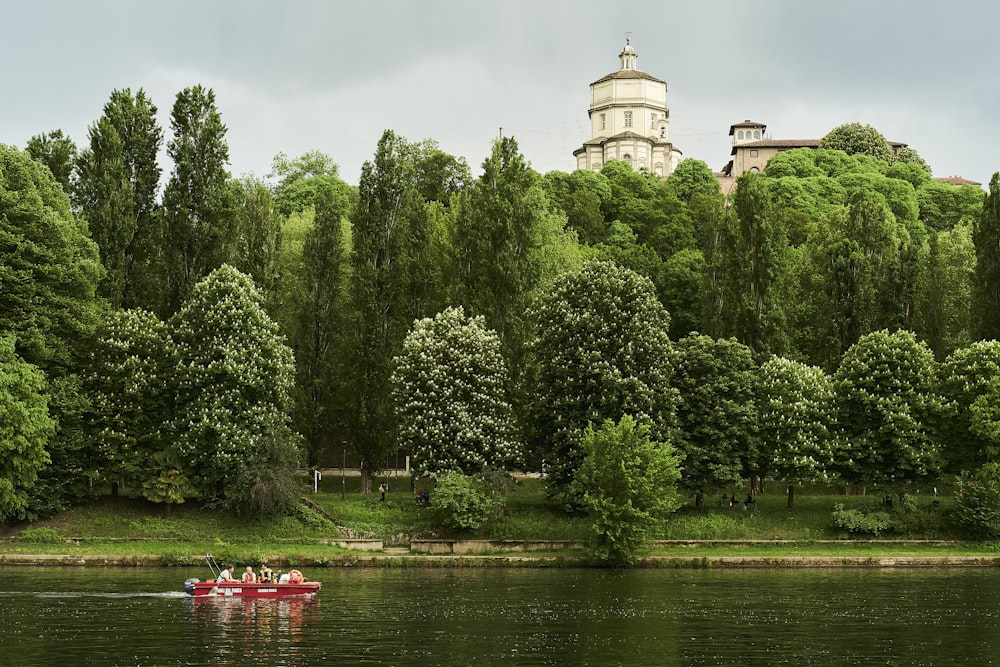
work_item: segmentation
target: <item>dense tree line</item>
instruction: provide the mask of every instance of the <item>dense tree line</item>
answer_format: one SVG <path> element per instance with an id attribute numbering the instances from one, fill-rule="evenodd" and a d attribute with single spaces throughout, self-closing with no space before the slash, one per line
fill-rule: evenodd
<path id="1" fill-rule="evenodd" d="M 172 504 L 190 495 L 223 501 L 235 511 L 281 512 L 294 502 L 296 467 L 331 463 L 330 449 L 347 445 L 364 472 L 365 486 L 396 450 L 413 457 L 416 470 L 433 474 L 544 466 L 552 495 L 568 507 L 597 507 L 618 482 L 598 478 L 593 457 L 623 456 L 613 438 L 639 443 L 629 466 L 656 459 L 679 465 L 679 485 L 697 498 L 743 480 L 835 478 L 851 484 L 898 483 L 976 468 L 995 459 L 1000 430 L 996 318 L 1000 308 L 1000 176 L 983 189 L 938 182 L 914 150 L 893 150 L 873 128 L 853 124 L 832 130 L 818 148 L 779 153 L 762 173 L 743 174 L 727 197 L 705 163 L 686 159 L 666 181 L 613 160 L 599 172 L 536 173 L 511 137 L 495 141 L 478 174 L 430 141 L 414 142 L 386 130 L 355 187 L 344 182 L 327 154 L 276 155 L 268 180 L 229 174 L 226 130 L 212 90 L 196 86 L 177 93 L 165 148 L 172 167 L 160 193 L 162 132 L 145 91 L 114 91 L 81 150 L 58 130 L 32 138 L 25 151 L 0 146 L 0 448 L 11 452 L 0 469 L 0 518 L 37 515 L 78 501 L 109 485 L 145 490 L 147 497 Z"/>

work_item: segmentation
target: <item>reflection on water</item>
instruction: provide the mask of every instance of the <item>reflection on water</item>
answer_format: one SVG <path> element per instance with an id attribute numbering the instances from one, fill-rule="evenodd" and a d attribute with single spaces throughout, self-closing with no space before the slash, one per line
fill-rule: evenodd
<path id="1" fill-rule="evenodd" d="M 332 569 L 309 573 L 325 584 L 318 597 L 276 600 L 221 597 L 192 599 L 179 592 L 188 573 L 170 569 L 32 568 L 0 567 L 0 665 L 315 665 L 587 665 L 770 666 L 781 665 L 837 667 L 858 665 L 945 666 L 1000 665 L 1000 572 L 990 568 L 965 570 L 672 570 L 611 572 L 579 569 L 547 570 Z"/>
<path id="2" fill-rule="evenodd" d="M 302 664 L 296 647 L 304 642 L 309 623 L 317 617 L 319 601 L 315 598 L 262 599 L 225 597 L 187 597 L 184 602 L 195 640 L 206 651 L 224 659 L 241 658 L 240 664 L 271 658 L 282 658 L 282 664 Z"/>

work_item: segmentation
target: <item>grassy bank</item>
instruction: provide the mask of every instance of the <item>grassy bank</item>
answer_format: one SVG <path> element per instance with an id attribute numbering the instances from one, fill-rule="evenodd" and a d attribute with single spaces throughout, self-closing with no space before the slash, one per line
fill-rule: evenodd
<path id="1" fill-rule="evenodd" d="M 587 517 L 568 515 L 546 501 L 540 480 L 523 479 L 508 498 L 505 513 L 476 533 L 458 533 L 441 528 L 432 509 L 415 504 L 408 479 L 390 480 L 386 502 L 380 502 L 378 494 L 359 494 L 357 478 L 349 478 L 307 495 L 322 511 L 306 511 L 276 520 L 247 519 L 188 503 L 174 508 L 168 516 L 161 507 L 140 499 L 106 497 L 30 525 L 6 525 L 0 556 L 22 554 L 77 556 L 104 555 L 127 562 L 129 558 L 172 564 L 198 563 L 206 551 L 233 562 L 347 564 L 367 556 L 330 544 L 331 539 L 368 538 L 382 541 L 386 547 L 407 547 L 412 539 L 459 539 L 585 541 L 590 527 Z M 831 514 L 836 503 L 855 509 L 880 509 L 883 495 L 839 495 L 837 489 L 815 485 L 797 489 L 794 508 L 788 508 L 783 485 L 774 484 L 748 508 L 721 501 L 722 494 L 707 500 L 705 507 L 695 509 L 692 497 L 653 538 L 657 540 L 650 553 L 657 558 L 759 557 L 776 559 L 798 557 L 845 558 L 987 556 L 1000 555 L 1000 549 L 993 543 L 965 542 L 949 521 L 952 499 L 946 495 L 933 497 L 929 489 L 910 489 L 915 508 L 904 533 L 884 534 L 875 540 L 849 535 L 835 527 Z M 582 558 L 582 549 L 563 549 L 531 556 Z M 422 558 L 395 550 L 393 558 Z"/>

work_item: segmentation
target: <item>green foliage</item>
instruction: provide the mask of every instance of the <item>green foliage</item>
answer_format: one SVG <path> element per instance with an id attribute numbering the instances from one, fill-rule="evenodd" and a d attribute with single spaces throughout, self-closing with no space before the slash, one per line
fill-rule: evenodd
<path id="1" fill-rule="evenodd" d="M 232 266 L 249 275 L 266 296 L 270 296 L 274 291 L 279 271 L 278 262 L 281 243 L 281 220 L 270 192 L 265 184 L 252 176 L 229 182 L 233 192 L 238 234 L 232 253 Z"/>
<path id="2" fill-rule="evenodd" d="M 42 470 L 50 460 L 46 446 L 55 433 L 56 423 L 49 414 L 47 388 L 44 373 L 15 354 L 13 337 L 0 335 L 0 522 L 23 515 L 28 505 L 29 493 Z"/>
<path id="3" fill-rule="evenodd" d="M 236 467 L 234 479 L 227 487 L 224 505 L 238 516 L 262 518 L 272 518 L 291 514 L 300 503 L 303 485 L 298 473 L 301 463 L 301 450 L 298 436 L 290 431 L 285 424 L 274 424 L 257 439 L 255 450 L 246 455 Z"/>
<path id="4" fill-rule="evenodd" d="M 892 525 L 892 519 L 889 513 L 884 511 L 866 511 L 855 509 L 845 509 L 843 504 L 834 505 L 833 518 L 834 524 L 839 528 L 853 534 L 860 534 L 876 536 L 891 529 Z"/>
<path id="5" fill-rule="evenodd" d="M 161 426 L 166 418 L 167 335 L 166 326 L 154 314 L 139 310 L 116 310 L 109 313 L 99 331 L 84 378 L 91 402 L 88 430 L 93 438 L 97 464 L 109 479 L 121 478 L 145 471 L 152 463 L 152 453 L 162 448 Z"/>
<path id="6" fill-rule="evenodd" d="M 949 418 L 948 437 L 946 443 L 948 470 L 955 472 L 974 469 L 985 463 L 1000 460 L 1000 415 L 997 411 L 1000 404 L 1000 342 L 992 340 L 977 342 L 955 351 L 942 363 L 940 389 L 948 404 Z"/>
<path id="7" fill-rule="evenodd" d="M 197 285 L 190 299 L 169 323 L 174 372 L 172 376 L 174 405 L 170 423 L 175 445 L 189 467 L 192 484 L 206 497 L 211 498 L 220 490 L 227 494 L 245 491 L 234 486 L 242 477 L 245 468 L 272 465 L 285 471 L 286 449 L 296 447 L 288 432 L 294 365 L 292 354 L 263 308 L 261 295 L 249 277 L 228 266 L 222 266 Z"/>
<path id="8" fill-rule="evenodd" d="M 845 447 L 839 464 L 845 476 L 853 480 L 914 480 L 938 473 L 942 465 L 939 426 L 944 410 L 944 402 L 938 391 L 936 362 L 928 347 L 910 332 L 898 331 L 893 333 L 883 330 L 863 336 L 844 356 L 834 377 L 837 406 L 837 428 Z"/>
<path id="9" fill-rule="evenodd" d="M 665 441 L 674 420 L 676 393 L 669 385 L 673 356 L 668 336 L 669 316 L 657 299 L 651 281 L 627 269 L 605 261 L 589 261 L 579 271 L 560 277 L 550 294 L 542 298 L 535 311 L 538 334 L 534 349 L 538 370 L 535 380 L 534 437 L 546 462 L 547 483 L 551 493 L 565 502 L 574 502 L 569 487 L 582 458 L 582 440 L 587 426 L 629 414 L 650 429 L 650 437 L 657 441 Z"/>
<path id="10" fill-rule="evenodd" d="M 948 230 L 931 232 L 925 251 L 919 255 L 920 266 L 916 288 L 916 315 L 914 319 L 914 329 L 928 344 L 939 359 L 970 343 L 972 335 L 972 305 L 973 281 L 976 265 L 976 249 L 973 242 L 971 224 L 963 222 Z"/>
<path id="11" fill-rule="evenodd" d="M 149 471 L 152 475 L 142 483 L 143 497 L 154 503 L 163 503 L 168 514 L 172 505 L 184 503 L 186 496 L 191 495 L 194 491 L 174 453 L 170 451 L 159 451 L 153 455 Z"/>
<path id="12" fill-rule="evenodd" d="M 74 142 L 60 130 L 55 131 L 33 136 L 27 143 L 26 150 L 33 158 L 48 167 L 53 176 L 67 194 L 71 193 L 73 165 L 77 155 L 77 148 Z"/>
<path id="13" fill-rule="evenodd" d="M 589 549 L 592 558 L 605 565 L 622 566 L 631 565 L 648 538 L 681 503 L 676 485 L 680 477 L 679 458 L 669 444 L 650 440 L 648 426 L 641 425 L 628 415 L 624 415 L 619 422 L 605 421 L 599 430 L 588 427 L 582 443 L 584 457 L 572 486 L 593 520 Z"/>
<path id="14" fill-rule="evenodd" d="M 65 544 L 66 541 L 60 533 L 56 529 L 48 527 L 28 527 L 21 530 L 13 539 L 20 542 L 35 544 Z"/>
<path id="15" fill-rule="evenodd" d="M 994 539 L 1000 536 L 1000 463 L 991 462 L 983 465 L 970 474 L 964 475 L 956 483 L 956 503 L 953 514 L 969 534 L 977 538 Z"/>
<path id="16" fill-rule="evenodd" d="M 507 383 L 506 365 L 500 353 L 499 339 L 495 333 L 486 329 L 484 317 L 468 318 L 460 307 L 446 309 L 434 317 L 418 320 L 404 341 L 401 354 L 396 357 L 392 383 L 398 421 L 399 442 L 413 457 L 413 466 L 418 476 L 448 472 L 472 474 L 484 469 L 500 469 L 520 459 L 521 448 L 515 434 L 510 404 L 505 398 Z"/>
<path id="17" fill-rule="evenodd" d="M 976 337 L 982 339 L 1000 339 L 1000 173 L 994 173 L 989 184 L 989 193 L 984 202 L 981 213 L 973 226 L 973 241 L 975 245 L 977 260 L 973 286 L 973 317 Z"/>
<path id="18" fill-rule="evenodd" d="M 229 150 L 225 140 L 226 130 L 216 105 L 214 91 L 198 85 L 178 92 L 171 113 L 172 139 L 168 142 L 167 153 L 175 164 L 163 194 L 163 205 L 166 215 L 166 253 L 170 269 L 168 307 L 172 313 L 190 296 L 194 286 L 212 271 L 231 259 L 234 242 L 237 238 L 234 193 L 229 184 L 228 164 Z"/>
<path id="19" fill-rule="evenodd" d="M 100 285 L 100 293 L 115 307 L 152 309 L 159 304 L 149 298 L 163 286 L 152 286 L 164 276 L 154 269 L 160 249 L 155 246 L 158 221 L 155 216 L 161 171 L 156 162 L 164 134 L 156 121 L 157 108 L 140 88 L 134 95 L 128 88 L 113 91 L 100 119 L 88 129 L 89 144 L 76 159 L 76 182 L 73 189 L 73 200 L 99 248 L 106 274 Z"/>
<path id="20" fill-rule="evenodd" d="M 72 369 L 83 346 L 93 334 L 100 312 L 95 297 L 95 287 L 102 273 L 96 245 L 88 238 L 86 225 L 75 219 L 70 212 L 68 198 L 47 168 L 19 150 L 0 144 L 0 332 L 16 335 L 16 351 L 26 361 L 38 366 L 48 373 L 62 374 Z"/>
<path id="21" fill-rule="evenodd" d="M 756 414 L 758 433 L 764 455 L 768 460 L 769 472 L 782 479 L 790 480 L 825 477 L 832 467 L 836 457 L 836 440 L 831 432 L 834 409 L 834 395 L 832 379 L 819 368 L 780 357 L 773 357 L 760 366 L 755 396 Z"/>
<path id="22" fill-rule="evenodd" d="M 667 183 L 681 201 L 688 202 L 696 195 L 720 195 L 719 183 L 712 171 L 704 161 L 689 158 L 681 161 L 667 179 Z"/>
<path id="23" fill-rule="evenodd" d="M 887 163 L 892 162 L 893 152 L 884 136 L 871 126 L 855 122 L 836 127 L 821 139 L 819 146 L 822 149 L 840 150 L 851 155 L 861 154 L 870 156 Z"/>
<path id="24" fill-rule="evenodd" d="M 479 529 L 502 510 L 503 504 L 502 496 L 496 493 L 485 483 L 471 476 L 456 472 L 449 472 L 437 477 L 435 487 L 430 500 L 431 506 L 438 515 L 443 525 L 461 530 L 470 531 Z"/>
<path id="25" fill-rule="evenodd" d="M 700 495 L 715 486 L 735 483 L 743 477 L 744 469 L 752 467 L 754 409 L 753 402 L 756 365 L 750 348 L 732 339 L 716 339 L 694 332 L 676 343 L 674 369 L 671 384 L 678 391 L 677 418 L 678 431 L 677 448 L 682 458 L 682 483 L 685 488 Z"/>
<path id="26" fill-rule="evenodd" d="M 942 231 L 949 230 L 964 221 L 970 224 L 981 215 L 986 194 L 979 186 L 968 184 L 957 187 L 951 184 L 933 180 L 929 180 L 917 187 L 916 192 L 921 221 L 931 229 Z"/>

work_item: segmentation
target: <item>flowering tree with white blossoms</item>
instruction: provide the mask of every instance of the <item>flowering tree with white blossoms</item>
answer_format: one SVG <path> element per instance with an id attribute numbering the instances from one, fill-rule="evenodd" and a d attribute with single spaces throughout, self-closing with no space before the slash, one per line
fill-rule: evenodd
<path id="1" fill-rule="evenodd" d="M 536 312 L 538 335 L 534 347 L 537 369 L 534 414 L 535 439 L 540 443 L 546 464 L 547 483 L 550 495 L 565 503 L 576 504 L 580 499 L 570 486 L 584 457 L 583 438 L 589 425 L 599 426 L 609 419 L 616 423 L 627 413 L 640 425 L 647 426 L 651 440 L 670 443 L 678 393 L 670 385 L 674 353 L 668 337 L 669 315 L 657 297 L 651 280 L 608 261 L 589 261 L 577 272 L 564 274 L 541 301 Z"/>
<path id="2" fill-rule="evenodd" d="M 413 458 L 413 467 L 417 475 L 457 472 L 473 474 L 486 470 L 499 470 L 520 459 L 521 447 L 515 433 L 511 406 L 504 396 L 508 370 L 500 351 L 500 341 L 496 333 L 487 329 L 483 316 L 468 318 L 461 307 L 450 307 L 433 317 L 418 320 L 404 341 L 402 352 L 395 359 L 395 369 L 392 376 L 392 393 L 397 412 L 399 441 Z"/>
<path id="3" fill-rule="evenodd" d="M 836 441 L 830 430 L 834 406 L 834 395 L 832 378 L 819 368 L 774 355 L 760 367 L 755 396 L 755 405 L 761 449 L 767 452 L 770 465 L 769 474 L 790 481 L 806 478 L 825 477 L 833 465 L 836 454 Z M 794 501 L 794 486 L 789 486 L 788 506 L 792 508 Z"/>
<path id="4" fill-rule="evenodd" d="M 938 429 L 945 405 L 938 391 L 937 364 L 929 347 L 909 332 L 880 330 L 863 336 L 845 354 L 834 376 L 837 408 L 837 428 L 844 446 L 839 463 L 847 480 L 863 483 L 867 481 L 911 481 L 939 472 L 941 465 L 941 448 Z"/>
<path id="5" fill-rule="evenodd" d="M 100 328 L 85 375 L 86 384 L 91 402 L 91 423 L 101 466 L 105 476 L 122 483 L 129 477 L 139 474 L 147 478 L 153 455 L 162 448 L 160 430 L 166 408 L 163 394 L 167 337 L 166 326 L 155 314 L 142 310 L 111 310 Z"/>
<path id="6" fill-rule="evenodd" d="M 292 472 L 297 445 L 289 427 L 294 364 L 293 356 L 274 322 L 262 308 L 263 298 L 250 277 L 225 264 L 197 284 L 190 298 L 170 321 L 170 336 L 174 366 L 172 380 L 175 404 L 171 424 L 177 450 L 191 470 L 191 482 L 205 497 L 247 492 L 247 470 Z"/>

